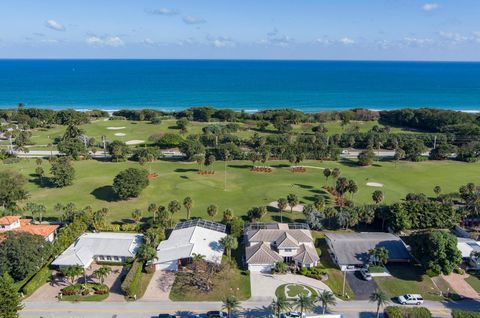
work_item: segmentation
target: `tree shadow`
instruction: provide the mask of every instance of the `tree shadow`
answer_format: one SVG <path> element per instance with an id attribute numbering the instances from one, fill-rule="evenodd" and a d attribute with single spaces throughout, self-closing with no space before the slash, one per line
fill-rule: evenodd
<path id="1" fill-rule="evenodd" d="M 299 187 L 303 189 L 313 189 L 314 187 L 310 185 L 298 184 L 294 184 L 294 185 Z"/>
<path id="2" fill-rule="evenodd" d="M 47 177 L 40 178 L 35 174 L 30 174 L 28 175 L 32 178 L 28 180 L 28 181 L 36 185 L 41 188 L 56 188 L 55 184 L 51 181 L 51 178 Z"/>
<path id="3" fill-rule="evenodd" d="M 179 173 L 192 172 L 196 172 L 200 171 L 198 169 L 188 168 L 178 168 L 173 171 Z"/>
<path id="4" fill-rule="evenodd" d="M 341 165 L 349 167 L 361 167 L 358 164 L 358 162 L 351 159 L 343 158 L 345 159 L 341 159 L 339 162 Z"/>
<path id="5" fill-rule="evenodd" d="M 273 215 L 271 216 L 272 220 L 278 223 L 282 223 L 280 222 L 287 223 L 293 223 L 293 219 L 289 217 L 289 216 L 284 213 L 282 218 L 280 215 L 281 214 Z"/>
<path id="6" fill-rule="evenodd" d="M 391 264 L 386 266 L 388 270 L 392 276 L 402 280 L 408 281 L 412 281 L 421 282 L 423 279 L 423 275 L 425 272 L 423 268 L 419 265 L 407 264 Z"/>
<path id="7" fill-rule="evenodd" d="M 228 167 L 231 168 L 243 169 L 250 168 L 253 166 L 251 165 L 246 165 L 248 164 L 241 165 L 233 164 L 229 164 Z"/>
<path id="8" fill-rule="evenodd" d="M 182 176 L 179 177 L 182 179 L 189 179 L 189 177 L 187 176 L 182 175 Z"/>
<path id="9" fill-rule="evenodd" d="M 117 195 L 113 190 L 113 187 L 110 185 L 106 185 L 108 186 L 103 186 L 95 189 L 89 194 L 93 195 L 96 199 L 105 201 L 110 202 L 116 201 L 119 199 Z"/>
<path id="10" fill-rule="evenodd" d="M 291 166 L 287 164 L 277 164 L 275 165 L 271 165 L 272 168 L 286 168 Z"/>

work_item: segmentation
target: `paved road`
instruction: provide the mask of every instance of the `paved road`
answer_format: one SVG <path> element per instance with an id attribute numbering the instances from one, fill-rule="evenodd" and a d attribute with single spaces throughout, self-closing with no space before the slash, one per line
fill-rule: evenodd
<path id="1" fill-rule="evenodd" d="M 218 302 L 181 302 L 159 301 L 138 301 L 136 302 L 80 302 L 76 303 L 70 302 L 26 302 L 24 310 L 20 314 L 20 318 L 54 318 L 64 317 L 73 318 L 147 318 L 153 317 L 159 313 L 173 313 L 177 314 L 194 313 L 204 313 L 209 310 L 219 310 L 222 304 Z M 348 318 L 363 318 L 374 317 L 375 311 L 375 304 L 365 301 L 341 301 L 334 307 L 333 312 L 338 313 L 343 313 Z M 434 317 L 450 317 L 450 308 L 456 308 L 470 310 L 478 310 L 480 307 L 480 302 L 476 301 L 463 301 L 456 303 L 444 303 L 440 302 L 426 301 L 424 305 L 432 311 Z M 268 308 L 269 302 L 263 301 L 259 302 L 247 301 L 242 303 L 243 312 L 237 316 L 242 317 L 271 317 Z"/>

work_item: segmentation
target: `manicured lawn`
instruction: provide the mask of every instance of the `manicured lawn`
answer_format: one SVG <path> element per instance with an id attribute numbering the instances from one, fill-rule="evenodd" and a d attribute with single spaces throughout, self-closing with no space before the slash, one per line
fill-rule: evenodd
<path id="1" fill-rule="evenodd" d="M 63 296 L 61 300 L 62 301 L 102 301 L 108 298 L 109 294 L 104 294 L 100 295 L 95 294 L 93 295 L 82 296 L 76 295 Z"/>
<path id="2" fill-rule="evenodd" d="M 308 296 L 306 295 L 311 295 L 311 297 L 316 297 L 319 295 L 318 294 L 315 290 L 308 286 L 301 285 L 295 284 L 285 284 L 278 287 L 275 293 L 277 298 L 282 296 L 288 298 L 296 298 L 301 295 Z"/>
<path id="3" fill-rule="evenodd" d="M 392 274 L 392 277 L 374 277 L 375 282 L 378 284 L 379 288 L 387 294 L 391 298 L 410 293 L 417 293 L 422 295 L 426 300 L 443 300 L 443 296 L 440 296 L 439 291 L 432 281 L 432 279 L 423 273 L 423 269 L 417 266 L 405 264 L 400 264 L 396 265 L 391 265 L 387 266 L 388 271 Z M 449 285 L 440 277 L 436 278 L 437 286 L 442 290 Z"/>
<path id="4" fill-rule="evenodd" d="M 234 294 L 239 300 L 248 300 L 251 296 L 249 272 L 240 270 L 236 268 L 232 268 L 220 273 L 220 275 L 214 277 L 213 282 L 213 289 L 207 293 L 200 292 L 188 287 L 180 287 L 178 277 L 175 281 L 169 296 L 172 301 L 219 301 L 228 295 Z"/>
<path id="5" fill-rule="evenodd" d="M 308 168 L 305 173 L 290 173 L 287 161 L 273 161 L 267 163 L 274 168 L 273 172 L 268 174 L 250 172 L 250 162 L 242 161 L 229 162 L 227 172 L 227 190 L 224 192 L 224 162 L 217 162 L 214 166 L 216 174 L 212 176 L 202 176 L 197 173 L 197 165 L 193 163 L 158 161 L 144 167 L 159 174 L 141 194 L 138 198 L 122 201 L 116 199 L 111 186 L 115 175 L 129 167 L 141 167 L 135 162 L 110 163 L 91 160 L 73 162 L 76 173 L 74 185 L 63 188 L 50 188 L 40 186 L 33 175 L 36 167 L 35 159 L 26 159 L 14 164 L 0 164 L 0 171 L 8 169 L 18 171 L 29 179 L 27 189 L 30 193 L 29 199 L 18 204 L 22 205 L 29 201 L 44 204 L 47 208 L 46 216 L 59 216 L 53 209 L 55 204 L 73 202 L 80 208 L 90 205 L 94 209 L 105 207 L 110 210 L 108 219 L 118 221 L 130 217 L 133 210 L 138 208 L 145 211 L 151 202 L 163 205 L 174 199 L 182 201 L 185 196 L 191 196 L 194 201 L 192 216 L 208 218 L 206 207 L 211 204 L 217 204 L 220 213 L 213 219 L 220 220 L 223 209 L 232 208 L 237 216 L 243 216 L 253 206 L 266 205 L 273 201 L 292 193 L 297 194 L 302 203 L 311 203 L 315 195 L 322 193 L 321 186 L 325 185 L 322 168 L 340 168 L 343 176 L 353 179 L 357 182 L 359 189 L 353 200 L 359 203 L 371 203 L 371 193 L 379 188 L 366 186 L 366 182 L 378 182 L 384 184 L 385 203 L 391 203 L 399 200 L 410 192 L 422 192 L 433 196 L 433 186 L 440 185 L 444 193 L 456 191 L 460 185 L 470 182 L 478 182 L 477 178 L 480 167 L 480 163 L 471 164 L 451 161 L 439 162 L 402 162 L 396 165 L 390 162 L 379 162 L 374 166 L 365 168 L 352 165 L 349 161 L 331 162 L 307 161 L 303 163 Z M 303 218 L 303 214 L 284 212 L 284 221 L 288 222 Z M 267 215 L 263 221 L 279 220 L 279 213 L 274 211 Z M 183 210 L 173 216 L 176 220 L 185 218 L 187 212 Z M 50 164 L 45 160 L 42 165 L 48 176 Z M 333 180 L 329 179 L 329 185 L 333 184 Z"/>
<path id="6" fill-rule="evenodd" d="M 142 272 L 141 276 L 140 281 L 137 287 L 137 291 L 136 296 L 137 294 L 137 299 L 141 299 L 144 295 L 149 284 L 153 276 L 153 273 L 148 273 Z"/>
<path id="7" fill-rule="evenodd" d="M 382 266 L 369 266 L 368 271 L 371 273 L 383 273 L 385 272 L 385 268 Z"/>
<path id="8" fill-rule="evenodd" d="M 471 275 L 469 277 L 465 279 L 466 282 L 479 293 L 480 293 L 480 275 L 476 274 L 478 275 L 469 274 Z"/>
<path id="9" fill-rule="evenodd" d="M 317 247 L 317 251 L 320 256 L 320 262 L 328 276 L 328 279 L 324 283 L 331 288 L 332 292 L 339 298 L 346 299 L 342 294 L 343 290 L 344 276 L 343 274 L 334 263 L 327 249 L 324 233 L 317 231 L 312 231 L 312 234 L 315 241 L 315 246 Z M 349 296 L 348 300 L 354 298 L 354 294 L 352 290 L 347 281 L 345 281 L 345 294 Z"/>

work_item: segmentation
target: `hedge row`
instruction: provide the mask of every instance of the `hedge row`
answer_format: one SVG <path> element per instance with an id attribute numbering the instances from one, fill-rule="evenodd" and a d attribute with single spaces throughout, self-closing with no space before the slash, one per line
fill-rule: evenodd
<path id="1" fill-rule="evenodd" d="M 429 309 L 428 309 L 424 307 L 407 307 L 391 306 L 387 306 L 384 311 L 387 318 L 431 318 L 432 314 Z"/>
<path id="2" fill-rule="evenodd" d="M 30 296 L 34 292 L 40 287 L 44 285 L 51 278 L 52 272 L 49 267 L 51 262 L 48 262 L 45 266 L 40 269 L 22 288 L 22 293 L 26 296 Z"/>
<path id="3" fill-rule="evenodd" d="M 461 310 L 453 310 L 452 313 L 452 317 L 455 318 L 480 318 L 480 312 L 467 311 Z"/>
<path id="4" fill-rule="evenodd" d="M 125 296 L 132 298 L 136 297 L 137 287 L 140 280 L 143 268 L 143 262 L 136 260 L 132 265 L 121 285 L 121 288 Z"/>
<path id="5" fill-rule="evenodd" d="M 105 224 L 97 228 L 98 231 L 111 232 L 138 232 L 140 229 L 140 225 L 135 223 L 125 223 L 123 224 Z"/>

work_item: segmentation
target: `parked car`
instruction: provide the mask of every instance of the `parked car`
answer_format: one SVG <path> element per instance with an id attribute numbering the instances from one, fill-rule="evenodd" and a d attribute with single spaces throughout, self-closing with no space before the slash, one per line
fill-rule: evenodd
<path id="1" fill-rule="evenodd" d="M 305 314 L 300 312 L 288 312 L 283 315 L 284 318 L 305 318 Z"/>
<path id="2" fill-rule="evenodd" d="M 398 298 L 399 303 L 403 305 L 418 305 L 423 304 L 424 301 L 422 296 L 419 294 L 408 294 L 400 296 Z"/>
<path id="3" fill-rule="evenodd" d="M 372 280 L 372 277 L 370 273 L 367 269 L 361 269 L 360 272 L 360 274 L 364 280 L 368 281 Z"/>
<path id="4" fill-rule="evenodd" d="M 207 312 L 207 318 L 220 318 L 229 316 L 227 314 L 227 313 L 219 311 L 211 311 Z"/>
<path id="5" fill-rule="evenodd" d="M 159 313 L 158 318 L 176 318 L 176 316 L 171 314 L 160 314 Z"/>

